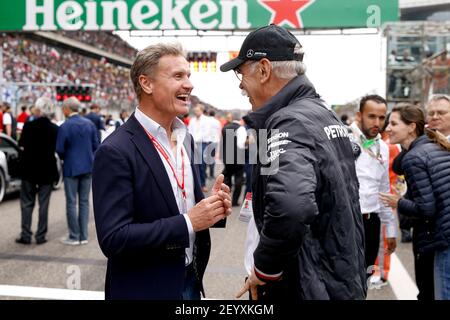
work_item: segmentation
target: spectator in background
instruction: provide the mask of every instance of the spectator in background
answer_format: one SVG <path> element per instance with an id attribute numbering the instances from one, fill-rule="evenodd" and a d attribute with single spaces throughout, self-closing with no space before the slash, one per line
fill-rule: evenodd
<path id="1" fill-rule="evenodd" d="M 449 86 L 450 64 L 450 59 L 447 58 L 447 51 L 439 57 L 439 58 L 435 60 L 433 66 L 434 66 L 433 71 L 433 93 L 449 94 Z"/>
<path id="2" fill-rule="evenodd" d="M 182 120 L 183 122 L 186 126 L 187 128 L 189 125 L 190 120 L 189 113 L 188 113 L 184 115 L 183 114 Z"/>
<path id="3" fill-rule="evenodd" d="M 397 63 L 397 54 L 396 50 L 391 50 L 391 51 L 388 57 L 388 65 L 393 65 Z"/>
<path id="4" fill-rule="evenodd" d="M 101 131 L 102 136 L 101 138 L 101 142 L 103 142 L 111 133 L 115 131 L 116 127 L 115 126 L 115 122 L 112 118 L 112 115 L 108 114 L 107 114 L 105 118 L 105 130 L 103 131 Z"/>
<path id="5" fill-rule="evenodd" d="M 34 121 L 32 120 L 36 119 L 35 106 L 33 105 L 32 104 L 29 108 L 30 112 L 28 117 L 26 121 L 29 122 Z"/>
<path id="6" fill-rule="evenodd" d="M 387 249 L 387 253 L 390 254 L 394 252 L 396 247 L 396 237 L 397 227 L 395 217 L 392 209 L 383 205 L 377 193 L 381 192 L 390 193 L 389 173 L 389 149 L 387 145 L 381 138 L 380 132 L 385 122 L 387 110 L 387 103 L 385 99 L 377 95 L 369 95 L 362 98 L 359 105 L 359 110 L 356 115 L 356 120 L 350 126 L 352 133 L 353 142 L 357 143 L 361 149 L 361 153 L 356 162 L 356 171 L 359 183 L 359 191 L 361 211 L 363 217 L 363 221 L 365 238 L 365 256 L 367 272 L 368 277 L 372 275 L 380 246 L 380 237 L 382 226 L 386 226 Z M 373 284 L 376 286 L 382 286 L 388 283 L 386 279 L 380 278 L 378 283 Z"/>
<path id="7" fill-rule="evenodd" d="M 378 255 L 375 264 L 375 272 L 371 280 L 371 286 L 378 289 L 387 284 L 390 268 L 390 259 L 391 255 L 388 251 L 389 245 L 389 241 L 387 235 L 387 225 L 382 223 L 381 228 Z M 394 160 L 399 154 L 401 150 L 401 146 L 397 144 L 390 144 L 389 137 L 385 130 L 388 124 L 389 114 L 388 114 L 383 127 L 380 132 L 382 138 L 389 148 L 389 174 L 390 192 L 393 194 L 403 194 L 406 189 L 406 184 L 404 181 L 404 177 L 396 174 L 393 169 L 393 164 Z M 408 224 L 410 223 L 402 219 L 403 216 L 399 216 L 399 221 L 401 233 L 401 243 L 412 241 L 410 228 Z"/>
<path id="8" fill-rule="evenodd" d="M 224 183 L 230 187 L 233 191 L 232 198 L 232 206 L 238 206 L 242 187 L 244 180 L 245 148 L 245 145 L 247 134 L 245 127 L 240 124 L 240 116 L 239 112 L 233 112 L 233 121 L 222 128 L 222 141 L 221 148 L 222 158 L 224 165 L 223 176 L 224 174 Z M 234 177 L 234 184 L 233 180 Z"/>
<path id="9" fill-rule="evenodd" d="M 22 106 L 21 108 L 22 112 L 17 116 L 17 136 L 20 136 L 21 133 L 24 125 L 27 120 L 27 119 L 29 116 L 28 111 L 27 113 L 27 108 L 26 106 Z"/>
<path id="10" fill-rule="evenodd" d="M 0 103 L 0 133 L 3 133 L 4 129 L 3 128 L 3 105 L 4 104 Z"/>
<path id="11" fill-rule="evenodd" d="M 402 53 L 402 56 L 398 56 L 396 57 L 396 61 L 405 65 L 411 65 L 411 63 L 415 62 L 415 58 L 411 55 L 411 51 L 408 49 L 404 49 Z"/>
<path id="12" fill-rule="evenodd" d="M 244 167 L 245 177 L 245 183 L 246 187 L 245 190 L 244 197 L 247 197 L 247 194 L 252 192 L 252 188 L 251 185 L 253 165 L 256 161 L 255 162 L 256 152 L 256 144 L 255 131 L 249 127 L 249 125 L 245 122 L 245 118 L 243 118 L 244 126 L 246 130 L 245 153 L 245 163 Z"/>
<path id="13" fill-rule="evenodd" d="M 450 194 L 450 143 L 442 133 L 425 128 L 425 114 L 421 108 L 410 104 L 397 106 L 393 108 L 386 131 L 389 135 L 391 143 L 399 143 L 405 151 L 401 160 L 401 168 L 404 172 L 407 184 L 407 192 L 406 197 L 384 193 L 380 195 L 383 202 L 390 207 L 397 208 L 399 213 L 414 218 L 413 247 L 416 260 L 423 255 L 434 256 L 433 269 L 427 269 L 425 273 L 420 273 L 421 278 L 415 277 L 419 288 L 433 288 L 433 271 L 434 273 L 434 294 L 436 300 L 450 300 L 450 204 L 448 195 Z M 427 298 L 432 298 L 429 294 Z"/>
<path id="14" fill-rule="evenodd" d="M 206 162 L 205 151 L 208 146 L 208 142 L 210 139 L 209 135 L 210 133 L 210 123 L 208 119 L 204 114 L 204 104 L 199 103 L 193 108 L 194 116 L 190 120 L 188 128 L 189 132 L 193 137 L 196 147 L 197 154 L 196 159 L 199 159 L 199 170 L 201 187 L 203 192 L 207 192 L 206 183 Z"/>
<path id="15" fill-rule="evenodd" d="M 79 115 L 80 103 L 75 97 L 70 97 L 63 102 L 62 109 L 64 114 L 67 119 L 59 128 L 56 147 L 56 150 L 63 161 L 63 171 L 66 200 L 67 218 L 69 233 L 68 237 L 61 240 L 63 244 L 70 245 L 88 244 L 89 197 L 91 185 L 91 176 L 94 154 L 99 144 L 97 131 L 93 123 L 89 120 Z M 77 212 L 77 203 L 79 204 L 78 213 Z"/>
<path id="16" fill-rule="evenodd" d="M 426 108 L 427 112 L 427 121 L 429 128 L 437 130 L 444 135 L 450 140 L 450 95 L 439 94 L 433 96 L 429 101 Z"/>
<path id="17" fill-rule="evenodd" d="M 231 112 L 227 112 L 225 116 L 224 123 L 223 127 L 224 126 L 227 124 L 231 123 L 233 120 L 233 116 Z"/>
<path id="18" fill-rule="evenodd" d="M 107 114 L 105 117 L 105 128 L 112 127 L 110 126 L 115 127 L 115 123 L 113 119 L 112 120 L 112 116 L 111 114 Z"/>
<path id="19" fill-rule="evenodd" d="M 100 112 L 100 106 L 96 104 L 92 104 L 90 107 L 90 112 L 84 116 L 88 119 L 91 120 L 97 129 L 97 130 L 99 141 L 101 141 L 102 135 L 102 131 L 106 131 L 105 126 L 99 114 Z"/>
<path id="20" fill-rule="evenodd" d="M 16 137 L 17 124 L 16 120 L 12 113 L 11 108 L 9 104 L 5 102 L 3 105 L 3 129 L 5 134 L 6 134 L 15 140 L 16 140 L 17 136 Z"/>
<path id="21" fill-rule="evenodd" d="M 48 222 L 48 210 L 53 184 L 58 179 L 58 174 L 55 153 L 58 126 L 52 123 L 48 117 L 53 109 L 53 103 L 49 98 L 41 97 L 36 101 L 35 110 L 37 117 L 34 121 L 25 123 L 19 142 L 19 145 L 24 149 L 21 158 L 21 176 L 22 180 L 21 185 L 20 199 L 21 209 L 21 226 L 22 230 L 19 238 L 15 239 L 17 243 L 26 244 L 30 244 L 32 235 L 31 227 L 33 210 L 34 208 L 36 195 L 38 195 L 39 209 L 39 214 L 38 227 L 35 236 L 36 244 L 42 244 L 47 242 L 46 237 Z"/>
<path id="22" fill-rule="evenodd" d="M 387 116 L 384 126 L 380 133 L 382 137 L 383 141 L 385 141 L 389 148 L 389 170 L 390 192 L 393 194 L 403 195 L 406 191 L 406 183 L 403 175 L 399 175 L 395 172 L 394 167 L 394 162 L 395 160 L 402 150 L 400 144 L 391 144 L 390 141 L 389 136 L 386 131 L 385 131 L 389 123 L 390 112 Z M 401 233 L 401 243 L 408 243 L 412 241 L 412 236 L 410 223 L 409 219 L 405 219 L 405 217 L 401 215 L 398 215 L 399 219 L 399 225 Z"/>
<path id="23" fill-rule="evenodd" d="M 211 149 L 210 155 L 211 157 L 210 162 L 208 165 L 210 173 L 209 176 L 212 179 L 216 178 L 215 177 L 215 158 L 219 142 L 220 142 L 221 136 L 221 129 L 222 127 L 220 121 L 216 119 L 214 110 L 210 110 L 209 112 L 210 128 L 210 136 L 211 142 L 209 146 L 210 151 Z"/>
<path id="24" fill-rule="evenodd" d="M 347 114 L 343 114 L 342 116 L 341 114 L 341 120 L 344 125 L 349 126 L 351 123 L 349 118 Z"/>
<path id="25" fill-rule="evenodd" d="M 125 110 L 121 110 L 119 117 L 115 124 L 116 129 L 117 129 L 127 121 L 129 116 L 128 117 L 128 112 Z"/>

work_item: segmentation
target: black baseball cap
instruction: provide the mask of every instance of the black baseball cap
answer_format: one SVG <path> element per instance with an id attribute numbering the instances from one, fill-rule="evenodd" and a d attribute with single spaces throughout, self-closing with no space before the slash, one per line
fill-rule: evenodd
<path id="1" fill-rule="evenodd" d="M 303 53 L 294 53 L 294 49 L 296 45 L 301 45 L 295 36 L 285 28 L 272 24 L 262 27 L 248 34 L 243 43 L 237 57 L 220 66 L 220 69 L 223 73 L 234 69 L 249 60 L 257 61 L 263 58 L 266 58 L 271 61 L 285 61 L 294 60 L 303 61 Z"/>

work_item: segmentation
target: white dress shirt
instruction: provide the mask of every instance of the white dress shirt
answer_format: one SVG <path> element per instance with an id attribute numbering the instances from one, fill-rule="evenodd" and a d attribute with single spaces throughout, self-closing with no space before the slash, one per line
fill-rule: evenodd
<path id="1" fill-rule="evenodd" d="M 172 125 L 172 138 L 176 143 L 176 155 L 173 153 L 166 130 L 156 122 L 145 114 L 137 107 L 135 111 L 135 116 L 138 121 L 158 142 L 163 148 L 169 157 L 172 165 L 176 172 L 178 179 L 182 181 L 182 165 L 181 150 L 183 150 L 184 166 L 184 177 L 186 196 L 186 212 L 183 212 L 183 202 L 181 189 L 178 186 L 176 179 L 170 166 L 161 153 L 157 151 L 160 157 L 170 181 L 173 193 L 176 200 L 179 211 L 185 218 L 189 234 L 189 248 L 186 248 L 186 265 L 191 264 L 193 257 L 193 246 L 195 239 L 195 233 L 191 222 L 187 214 L 190 209 L 195 206 L 194 184 L 193 175 L 189 158 L 183 144 L 187 131 L 186 127 L 180 119 L 174 118 Z M 149 138 L 149 143 L 153 142 Z"/>
<path id="2" fill-rule="evenodd" d="M 219 120 L 218 120 L 214 117 L 210 116 L 209 119 L 210 123 L 209 128 L 210 126 L 210 131 L 209 135 L 210 137 L 210 141 L 213 143 L 219 143 L 221 138 L 221 124 Z"/>
<path id="3" fill-rule="evenodd" d="M 189 132 L 193 137 L 195 143 L 207 142 L 211 142 L 211 135 L 210 137 L 211 129 L 211 123 L 210 118 L 202 114 L 198 119 L 195 115 L 194 117 L 190 119 L 188 127 Z"/>
<path id="4" fill-rule="evenodd" d="M 241 125 L 239 121 L 236 120 L 232 122 L 239 124 L 240 126 L 236 131 L 236 139 L 237 137 L 236 143 L 238 148 L 241 149 L 245 149 L 245 144 L 247 137 L 247 131 L 243 125 Z"/>
<path id="5" fill-rule="evenodd" d="M 395 217 L 391 208 L 384 205 L 381 201 L 379 196 L 379 192 L 390 193 L 389 170 L 389 149 L 386 143 L 378 136 L 374 145 L 369 148 L 374 154 L 378 153 L 376 144 L 379 143 L 380 148 L 381 160 L 372 157 L 361 145 L 359 137 L 362 133 L 355 122 L 351 126 L 353 133 L 352 141 L 358 144 L 361 149 L 361 153 L 356 162 L 356 171 L 360 186 L 359 190 L 361 213 L 377 213 L 382 223 L 386 225 L 387 238 L 392 238 L 396 237 L 397 231 L 397 226 Z"/>

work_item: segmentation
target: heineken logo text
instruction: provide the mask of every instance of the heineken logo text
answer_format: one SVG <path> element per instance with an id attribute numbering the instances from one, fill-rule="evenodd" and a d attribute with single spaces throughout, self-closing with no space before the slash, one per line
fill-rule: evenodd
<path id="1" fill-rule="evenodd" d="M 205 0 L 190 1 L 186 0 L 162 0 L 158 3 L 149 0 L 131 1 L 120 0 L 114 1 L 101 1 L 87 0 L 82 3 L 71 0 L 61 2 L 55 6 L 55 0 L 26 0 L 26 23 L 23 30 L 115 30 L 120 29 L 124 30 L 135 29 L 143 30 L 164 29 L 168 30 L 179 29 L 250 29 L 251 25 L 248 20 L 248 8 L 247 1 L 241 0 L 221 1 L 217 2 Z M 38 25 L 39 18 L 43 21 Z"/>

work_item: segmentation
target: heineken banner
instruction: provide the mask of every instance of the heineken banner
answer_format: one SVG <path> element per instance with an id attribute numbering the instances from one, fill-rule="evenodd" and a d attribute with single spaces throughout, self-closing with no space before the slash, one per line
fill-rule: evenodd
<path id="1" fill-rule="evenodd" d="M 272 23 L 296 29 L 349 28 L 378 27 L 385 22 L 398 20 L 398 0 L 237 0 L 83 0 L 1 0 L 0 5 L 0 31 L 68 30 L 223 30 L 249 30 Z"/>

